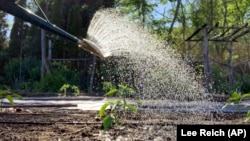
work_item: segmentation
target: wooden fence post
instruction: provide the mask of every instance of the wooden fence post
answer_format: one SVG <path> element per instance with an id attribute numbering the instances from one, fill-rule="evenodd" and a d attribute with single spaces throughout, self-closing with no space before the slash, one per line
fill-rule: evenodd
<path id="1" fill-rule="evenodd" d="M 210 71 L 209 56 L 209 52 L 208 37 L 208 30 L 206 26 L 204 29 L 204 36 L 203 34 L 204 38 L 203 37 L 204 41 L 203 54 L 204 71 L 205 81 L 206 92 L 210 92 L 210 73 L 211 75 Z"/>

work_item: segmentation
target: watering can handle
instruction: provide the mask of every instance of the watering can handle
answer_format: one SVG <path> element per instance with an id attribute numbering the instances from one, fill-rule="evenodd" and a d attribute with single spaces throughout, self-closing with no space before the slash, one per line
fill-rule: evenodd
<path id="1" fill-rule="evenodd" d="M 20 6 L 15 3 L 15 0 L 0 0 L 0 9 L 8 13 L 25 21 L 29 22 L 46 30 L 63 37 L 73 42 L 77 43 L 80 47 L 97 56 L 101 58 L 105 58 L 104 57 L 102 54 L 102 53 L 96 44 L 86 39 L 82 40 L 81 40 L 65 31 L 55 25 L 54 25 L 48 21 L 47 21 L 28 10 Z"/>

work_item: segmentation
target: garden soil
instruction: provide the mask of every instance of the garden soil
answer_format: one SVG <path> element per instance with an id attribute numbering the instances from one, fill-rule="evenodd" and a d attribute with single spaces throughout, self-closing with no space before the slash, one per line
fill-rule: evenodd
<path id="1" fill-rule="evenodd" d="M 104 131 L 102 124 L 98 116 L 98 111 L 94 110 L 64 109 L 56 109 L 46 108 L 29 108 L 5 109 L 0 115 L 0 141 L 114 141 L 121 141 L 125 140 L 138 141 L 176 141 L 176 132 L 178 124 L 221 124 L 250 124 L 245 121 L 245 114 L 221 113 L 213 113 L 208 115 L 193 113 L 188 113 L 153 111 L 140 111 L 136 114 L 131 114 L 121 119 L 120 124 L 113 126 L 109 131 Z"/>

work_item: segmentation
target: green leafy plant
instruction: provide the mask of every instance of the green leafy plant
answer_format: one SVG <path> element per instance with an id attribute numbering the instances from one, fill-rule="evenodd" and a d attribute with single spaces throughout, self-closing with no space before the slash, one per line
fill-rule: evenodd
<path id="1" fill-rule="evenodd" d="M 120 84 L 119 83 L 118 88 L 116 88 L 112 85 L 109 87 L 111 88 L 105 95 L 109 97 L 111 96 L 115 96 L 115 94 L 118 98 L 118 100 L 114 101 L 110 101 L 103 104 L 99 111 L 99 116 L 102 120 L 102 125 L 103 123 L 104 130 L 109 130 L 112 125 L 115 125 L 120 124 L 120 120 L 121 116 L 126 116 L 127 113 L 132 112 L 136 113 L 137 112 L 137 108 L 132 104 L 127 102 L 127 100 L 126 100 L 128 96 L 135 94 L 135 91 L 131 88 L 126 85 Z M 109 108 L 109 112 L 105 115 L 105 111 Z"/>
<path id="2" fill-rule="evenodd" d="M 229 96 L 228 102 L 236 102 L 234 103 L 239 104 L 243 99 L 250 98 L 250 94 L 246 93 L 248 94 L 243 94 L 235 92 L 234 92 L 230 98 Z"/>
<path id="3" fill-rule="evenodd" d="M 63 95 L 66 96 L 67 96 L 68 89 L 74 90 L 73 91 L 75 96 L 79 96 L 80 92 L 79 88 L 77 86 L 68 84 L 64 84 L 60 89 L 61 92 L 63 92 Z"/>
<path id="4" fill-rule="evenodd" d="M 44 77 L 42 77 L 40 82 L 36 82 L 34 86 L 35 87 L 35 91 L 38 92 L 58 92 L 58 91 L 62 86 L 64 84 L 67 82 L 68 82 L 64 75 L 63 75 L 61 71 L 55 70 L 53 71 L 50 72 L 52 73 L 46 73 Z"/>
<path id="5" fill-rule="evenodd" d="M 80 90 L 79 87 L 78 87 L 75 85 L 71 85 L 71 89 L 74 91 L 74 95 L 77 96 L 81 95 L 80 94 Z"/>
<path id="6" fill-rule="evenodd" d="M 0 110 L 2 113 L 3 100 L 6 99 L 7 99 L 10 104 L 13 105 L 14 103 L 14 98 L 22 99 L 24 98 L 20 95 L 16 93 L 11 93 L 10 91 L 6 90 L 0 90 Z"/>
<path id="7" fill-rule="evenodd" d="M 239 111 L 240 105 L 239 105 L 241 101 L 245 99 L 250 98 L 250 93 L 242 94 L 238 92 L 233 92 L 231 96 L 227 99 L 227 101 L 226 105 L 223 106 L 224 109 L 228 104 L 235 104 L 237 107 L 239 113 Z M 250 120 L 250 110 L 249 110 L 246 115 L 247 119 L 245 120 Z"/>
<path id="8" fill-rule="evenodd" d="M 104 82 L 102 83 L 103 85 L 102 89 L 106 92 L 104 93 L 106 93 L 110 90 L 114 88 L 115 88 L 112 84 L 111 82 Z"/>
<path id="9" fill-rule="evenodd" d="M 246 115 L 246 120 L 244 121 L 250 121 L 250 111 L 249 109 Z"/>

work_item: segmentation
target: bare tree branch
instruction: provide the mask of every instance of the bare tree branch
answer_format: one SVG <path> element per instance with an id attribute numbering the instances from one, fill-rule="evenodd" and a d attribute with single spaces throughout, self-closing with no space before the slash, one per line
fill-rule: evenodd
<path id="1" fill-rule="evenodd" d="M 177 4 L 174 16 L 173 20 L 170 26 L 169 33 L 170 35 L 173 29 L 173 27 L 178 16 L 179 11 L 181 4 L 181 0 L 177 0 Z"/>

